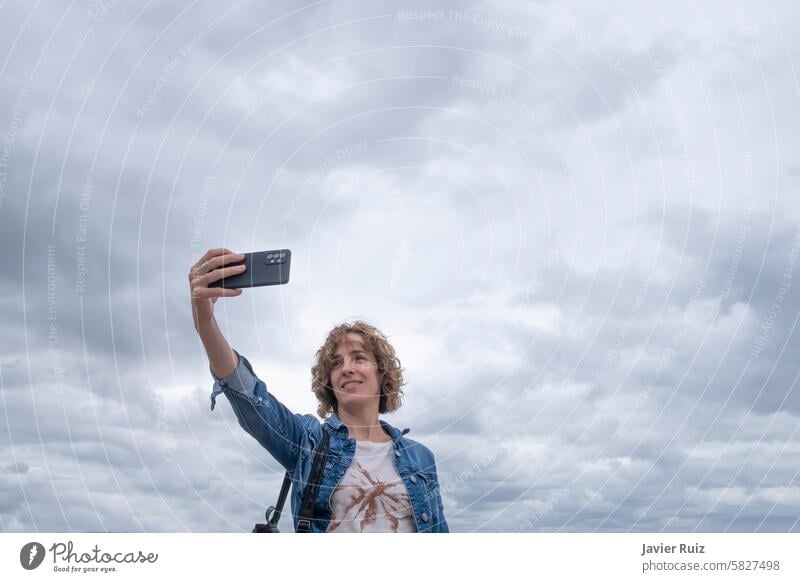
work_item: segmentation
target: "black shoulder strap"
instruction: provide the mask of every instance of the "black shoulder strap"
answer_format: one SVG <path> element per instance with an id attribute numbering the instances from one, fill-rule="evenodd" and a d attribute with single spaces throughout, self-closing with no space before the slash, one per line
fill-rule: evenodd
<path id="1" fill-rule="evenodd" d="M 321 477 L 325 459 L 327 455 L 329 446 L 329 436 L 323 424 L 322 429 L 322 439 L 320 445 L 314 454 L 315 456 L 308 483 L 305 487 L 296 533 L 306 533 L 310 532 L 311 521 L 314 519 L 314 510 L 320 486 Z"/>
<path id="2" fill-rule="evenodd" d="M 280 519 L 283 507 L 288 494 L 292 479 L 288 471 L 287 471 L 285 475 L 283 483 L 276 506 L 269 507 L 266 512 L 266 518 L 268 526 L 274 528 L 274 531 L 277 531 L 277 525 Z"/>

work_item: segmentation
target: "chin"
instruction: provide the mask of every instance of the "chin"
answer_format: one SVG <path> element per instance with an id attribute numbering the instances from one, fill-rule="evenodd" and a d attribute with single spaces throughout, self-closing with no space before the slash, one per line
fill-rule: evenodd
<path id="1" fill-rule="evenodd" d="M 339 404 L 354 405 L 361 405 L 369 402 L 373 397 L 365 395 L 355 394 L 348 394 L 344 397 L 338 399 Z"/>

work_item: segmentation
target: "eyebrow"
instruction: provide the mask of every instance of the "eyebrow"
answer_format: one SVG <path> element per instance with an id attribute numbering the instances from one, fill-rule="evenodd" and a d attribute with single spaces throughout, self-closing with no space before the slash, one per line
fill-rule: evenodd
<path id="1" fill-rule="evenodd" d="M 349 352 L 349 354 L 358 353 L 360 353 L 366 355 L 368 354 L 363 350 L 359 349 L 354 349 Z M 332 356 L 332 359 L 342 359 L 340 358 L 342 357 L 337 354 L 336 354 Z"/>

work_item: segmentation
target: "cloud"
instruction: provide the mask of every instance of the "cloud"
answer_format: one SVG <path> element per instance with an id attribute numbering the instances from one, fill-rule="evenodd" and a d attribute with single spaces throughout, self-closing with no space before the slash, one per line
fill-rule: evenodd
<path id="1" fill-rule="evenodd" d="M 699 18 L 686 20 L 684 7 L 586 9 L 552 4 L 492 7 L 472 2 L 422 13 L 392 3 L 258 4 L 244 1 L 228 6 L 184 4 L 154 9 L 115 3 L 65 8 L 62 14 L 16 4 L 2 6 L 1 37 L 9 40 L 0 93 L 0 305 L 2 312 L 0 375 L 1 518 L 4 531 L 248 531 L 278 494 L 283 470 L 239 425 L 226 403 L 208 411 L 211 376 L 191 320 L 186 273 L 207 247 L 293 249 L 292 283 L 217 302 L 217 317 L 232 346 L 249 358 L 272 392 L 297 413 L 316 409 L 309 382 L 313 354 L 332 325 L 348 318 L 367 318 L 389 335 L 407 371 L 406 401 L 388 420 L 435 451 L 447 518 L 453 531 L 796 531 L 799 393 L 796 386 L 797 256 L 795 133 L 785 120 L 796 109 L 795 46 L 786 9 L 694 7 Z"/>

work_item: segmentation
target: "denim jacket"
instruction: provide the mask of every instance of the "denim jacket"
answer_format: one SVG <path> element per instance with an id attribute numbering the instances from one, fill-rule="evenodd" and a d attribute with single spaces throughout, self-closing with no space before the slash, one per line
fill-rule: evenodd
<path id="1" fill-rule="evenodd" d="M 353 460 L 356 448 L 356 440 L 349 437 L 347 428 L 334 413 L 322 423 L 313 415 L 294 414 L 267 390 L 265 383 L 257 378 L 249 362 L 237 352 L 239 359 L 236 370 L 223 379 L 216 378 L 211 396 L 211 410 L 215 408 L 216 397 L 223 392 L 231 405 L 241 427 L 258 441 L 292 476 L 291 504 L 294 526 L 297 527 L 304 488 L 309 478 L 313 461 L 312 453 L 320 443 L 323 429 L 329 432 L 329 451 L 323 471 L 314 520 L 311 527 L 312 532 L 325 532 L 331 519 L 331 496 Z M 450 532 L 444 516 L 434 456 L 427 447 L 405 436 L 411 429 L 400 430 L 381 420 L 380 425 L 392 436 L 395 466 L 406 487 L 418 530 L 425 533 Z"/>

